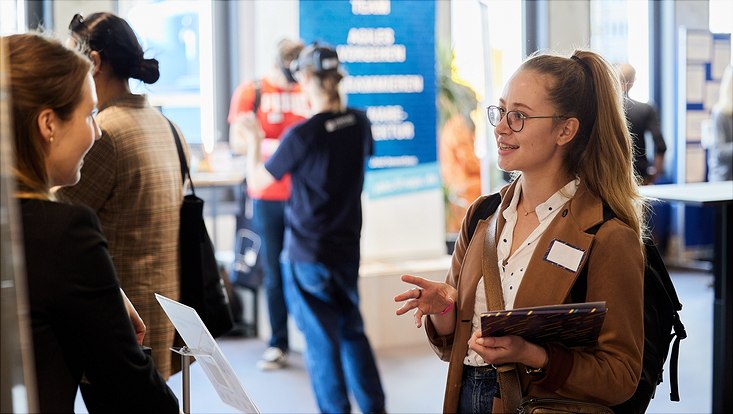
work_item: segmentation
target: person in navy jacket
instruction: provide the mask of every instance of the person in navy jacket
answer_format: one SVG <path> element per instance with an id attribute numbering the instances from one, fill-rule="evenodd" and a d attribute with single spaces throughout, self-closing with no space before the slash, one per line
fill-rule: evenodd
<path id="1" fill-rule="evenodd" d="M 281 263 L 289 309 L 306 340 L 305 359 L 320 410 L 324 412 L 350 412 L 349 390 L 363 413 L 385 412 L 385 399 L 373 352 L 364 331 L 363 321 L 359 309 L 358 281 L 362 219 L 361 195 L 364 181 L 365 163 L 374 150 L 370 122 L 363 111 L 345 107 L 344 100 L 339 93 L 338 86 L 343 76 L 336 51 L 328 46 L 316 43 L 305 47 L 291 68 L 308 99 L 313 115 L 305 121 L 290 128 L 275 152 L 265 163 L 261 161 L 258 148 L 264 135 L 252 117 L 245 121 L 250 148 L 257 149 L 248 151 L 247 178 L 250 187 L 262 187 L 290 172 L 292 180 L 292 191 L 286 213 L 286 231 Z"/>

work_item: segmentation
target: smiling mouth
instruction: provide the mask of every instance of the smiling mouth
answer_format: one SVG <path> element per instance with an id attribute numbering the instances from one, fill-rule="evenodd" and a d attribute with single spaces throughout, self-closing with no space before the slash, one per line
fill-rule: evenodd
<path id="1" fill-rule="evenodd" d="M 505 144 L 499 144 L 499 146 L 498 146 L 500 150 L 507 150 L 516 149 L 520 148 L 518 146 L 514 146 Z"/>

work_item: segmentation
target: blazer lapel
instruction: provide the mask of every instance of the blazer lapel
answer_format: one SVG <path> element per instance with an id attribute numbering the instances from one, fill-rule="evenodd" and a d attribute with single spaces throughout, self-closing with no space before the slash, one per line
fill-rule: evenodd
<path id="1" fill-rule="evenodd" d="M 601 200 L 592 195 L 581 183 L 574 198 L 569 201 L 553 220 L 538 242 L 515 298 L 514 308 L 556 304 L 563 303 L 569 295 L 571 289 L 589 256 L 594 236 L 585 232 L 585 230 L 602 221 L 603 217 Z"/>

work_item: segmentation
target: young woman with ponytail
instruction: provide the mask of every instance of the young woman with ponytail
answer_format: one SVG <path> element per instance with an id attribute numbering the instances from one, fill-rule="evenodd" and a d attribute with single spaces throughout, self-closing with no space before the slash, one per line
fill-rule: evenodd
<path id="1" fill-rule="evenodd" d="M 444 412 L 486 412 L 514 410 L 496 395 L 506 392 L 498 389 L 495 367 L 515 362 L 524 396 L 565 398 L 611 406 L 627 400 L 634 393 L 641 374 L 643 343 L 643 249 L 645 202 L 638 190 L 639 178 L 634 175 L 631 141 L 623 110 L 621 89 L 614 68 L 597 53 L 578 50 L 569 57 L 547 54 L 531 55 L 510 78 L 498 103 L 486 109 L 498 148 L 498 167 L 514 173 L 514 180 L 500 190 L 501 204 L 490 219 L 479 221 L 472 238 L 467 225 L 484 197 L 478 199 L 467 212 L 445 284 L 405 274 L 403 280 L 417 287 L 394 297 L 404 305 L 396 312 L 400 315 L 414 309 L 416 324 L 421 327 L 423 315 L 430 343 L 442 359 L 450 361 Z M 495 238 L 486 244 L 496 250 L 498 261 L 486 265 L 499 273 L 502 297 L 505 309 L 578 302 L 570 293 L 585 268 L 585 302 L 605 301 L 608 309 L 596 346 L 569 348 L 560 343 L 534 344 L 519 336 L 481 337 L 480 314 L 488 309 L 482 266 L 487 230 L 494 230 Z M 604 222 L 604 207 L 616 217 Z M 602 223 L 595 234 L 587 232 Z"/>

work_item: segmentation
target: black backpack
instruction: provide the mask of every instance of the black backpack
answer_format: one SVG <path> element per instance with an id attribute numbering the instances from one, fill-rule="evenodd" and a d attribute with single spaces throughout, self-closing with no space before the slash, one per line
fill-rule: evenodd
<path id="1" fill-rule="evenodd" d="M 644 342 L 643 363 L 641 377 L 634 395 L 625 402 L 611 408 L 617 413 L 644 413 L 654 396 L 657 385 L 663 381 L 663 368 L 672 342 L 672 351 L 670 359 L 670 401 L 679 401 L 678 380 L 679 343 L 688 336 L 678 314 L 682 308 L 672 281 L 661 256 L 652 241 L 647 239 L 644 243 L 646 258 L 644 277 Z M 470 240 L 475 232 L 479 220 L 485 219 L 495 212 L 501 202 L 501 194 L 495 193 L 484 199 L 477 208 L 469 223 L 468 234 Z M 571 292 L 573 302 L 584 302 L 587 288 L 587 266 L 584 266 Z M 604 205 L 603 222 L 586 232 L 594 235 L 606 221 L 613 219 L 615 215 L 608 206 Z"/>

